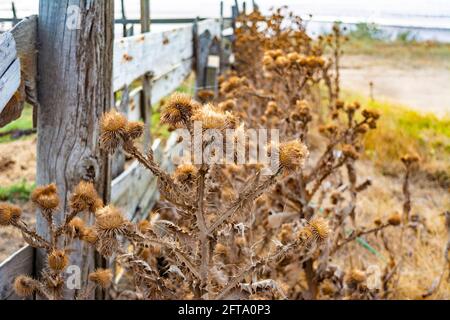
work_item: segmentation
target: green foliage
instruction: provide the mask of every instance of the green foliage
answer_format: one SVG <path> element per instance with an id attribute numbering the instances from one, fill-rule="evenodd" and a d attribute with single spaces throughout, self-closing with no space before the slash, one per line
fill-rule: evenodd
<path id="1" fill-rule="evenodd" d="M 25 181 L 23 181 L 19 183 L 8 187 L 0 187 L 0 201 L 6 201 L 10 202 L 19 201 L 28 201 L 35 187 L 35 184 L 28 183 Z"/>
<path id="2" fill-rule="evenodd" d="M 360 23 L 356 24 L 355 28 L 350 30 L 349 34 L 348 34 L 350 38 L 353 38 L 359 40 L 385 40 L 387 39 L 387 35 L 374 24 L 363 23 Z"/>
<path id="3" fill-rule="evenodd" d="M 9 131 L 20 130 L 25 130 L 32 129 L 33 127 L 33 111 L 31 106 L 27 105 L 26 105 L 24 109 L 21 117 L 15 121 L 12 122 L 4 127 L 0 129 L 0 133 L 11 132 Z M 10 142 L 12 140 L 10 136 L 3 136 L 5 137 L 0 137 L 0 143 Z"/>

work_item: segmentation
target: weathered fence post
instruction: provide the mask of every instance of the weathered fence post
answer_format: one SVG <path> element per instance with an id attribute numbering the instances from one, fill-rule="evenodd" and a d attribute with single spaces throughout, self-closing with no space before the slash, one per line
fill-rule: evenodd
<path id="1" fill-rule="evenodd" d="M 99 193 L 105 201 L 109 202 L 111 181 L 110 176 L 110 162 L 107 155 L 99 149 L 98 132 L 99 121 L 103 113 L 112 107 L 113 30 L 114 26 L 114 1 L 66 1 L 40 0 L 38 33 L 40 46 L 39 51 L 39 98 L 40 106 L 38 112 L 37 185 L 56 183 L 61 197 L 61 211 L 67 208 L 70 191 L 81 180 L 93 181 Z M 84 281 L 88 272 L 98 265 L 93 250 L 85 248 L 80 243 L 74 246 L 75 250 L 71 258 L 71 264 L 80 267 Z M 45 235 L 46 227 L 45 219 L 38 215 L 37 220 L 38 232 Z M 45 265 L 44 252 L 38 252 L 36 263 L 38 270 Z M 73 298 L 75 291 L 68 291 L 67 298 Z M 60 223 L 64 217 L 60 214 L 56 218 L 56 222 Z"/>
<path id="2" fill-rule="evenodd" d="M 145 125 L 144 142 L 144 147 L 147 152 L 151 147 L 151 134 L 152 108 L 152 98 L 151 94 L 152 90 L 152 79 L 153 77 L 149 72 L 142 77 L 143 82 L 142 99 L 142 113 L 144 120 Z M 150 32 L 150 0 L 141 0 L 141 33 L 145 33 Z"/>

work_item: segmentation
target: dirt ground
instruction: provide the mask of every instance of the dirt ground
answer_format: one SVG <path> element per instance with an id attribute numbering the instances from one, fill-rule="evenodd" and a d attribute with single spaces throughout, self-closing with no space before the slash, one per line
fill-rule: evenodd
<path id="1" fill-rule="evenodd" d="M 36 139 L 32 137 L 32 139 L 17 141 L 9 143 L 0 144 L 0 186 L 5 187 L 9 186 L 15 183 L 21 182 L 24 180 L 31 183 L 35 181 L 36 169 Z"/>
<path id="2" fill-rule="evenodd" d="M 410 107 L 418 111 L 426 113 L 431 112 L 441 117 L 446 115 L 450 115 L 450 69 L 445 66 L 430 63 L 418 64 L 402 63 L 401 61 L 372 56 L 353 55 L 351 56 L 345 56 L 342 65 L 342 85 L 344 89 L 349 89 L 366 96 L 371 96 L 370 82 L 373 82 L 373 98 L 377 100 L 385 100 Z"/>

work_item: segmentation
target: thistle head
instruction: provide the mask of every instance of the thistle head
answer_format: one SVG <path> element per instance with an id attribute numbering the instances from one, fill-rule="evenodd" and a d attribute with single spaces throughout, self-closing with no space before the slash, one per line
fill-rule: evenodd
<path id="1" fill-rule="evenodd" d="M 78 217 L 73 218 L 68 224 L 69 234 L 70 234 L 75 238 L 82 238 L 82 236 L 85 230 L 85 225 L 84 221 L 80 218 Z"/>
<path id="2" fill-rule="evenodd" d="M 388 224 L 392 226 L 398 226 L 402 223 L 402 219 L 401 215 L 397 212 L 396 212 L 389 216 L 388 220 Z"/>
<path id="3" fill-rule="evenodd" d="M 128 222 L 124 217 L 121 211 L 114 206 L 110 205 L 105 207 L 101 209 L 96 212 L 96 220 L 95 224 L 96 230 L 100 233 L 106 233 L 112 235 L 122 234 L 127 226 Z"/>
<path id="4" fill-rule="evenodd" d="M 321 218 L 317 218 L 312 220 L 308 223 L 308 228 L 309 228 L 315 240 L 319 242 L 323 242 L 329 237 L 330 231 L 329 225 L 327 221 Z"/>
<path id="5" fill-rule="evenodd" d="M 94 213 L 103 206 L 103 202 L 100 198 L 93 184 L 94 183 L 82 181 L 76 187 L 73 193 L 70 198 L 70 208 L 76 212 L 80 212 L 87 211 Z"/>
<path id="6" fill-rule="evenodd" d="M 364 271 L 357 269 L 353 269 L 347 274 L 347 278 L 346 281 L 348 285 L 357 285 L 363 283 L 366 279 L 366 275 Z"/>
<path id="7" fill-rule="evenodd" d="M 359 154 L 355 147 L 354 146 L 349 144 L 346 144 L 342 146 L 342 153 L 343 153 L 345 157 L 356 160 L 359 158 Z"/>
<path id="8" fill-rule="evenodd" d="M 47 260 L 48 264 L 51 270 L 56 271 L 63 271 L 68 266 L 69 262 L 69 258 L 67 254 L 64 250 L 54 250 L 48 255 Z"/>
<path id="9" fill-rule="evenodd" d="M 224 112 L 220 110 L 211 104 L 207 104 L 202 107 L 196 110 L 192 117 L 192 121 L 197 121 L 202 123 L 203 129 L 217 129 L 219 130 L 232 129 L 236 128 L 238 122 L 235 116 L 229 112 Z"/>
<path id="10" fill-rule="evenodd" d="M 104 114 L 101 120 L 100 125 L 100 144 L 102 148 L 110 153 L 114 153 L 121 144 L 126 132 L 126 128 L 128 123 L 127 118 L 116 110 L 112 110 Z"/>
<path id="11" fill-rule="evenodd" d="M 196 102 L 188 95 L 180 93 L 174 93 L 167 101 L 162 111 L 161 116 L 161 124 L 167 124 L 173 128 L 179 128 L 188 125 L 195 110 L 199 108 L 199 104 Z"/>
<path id="12" fill-rule="evenodd" d="M 191 164 L 184 164 L 179 166 L 178 166 L 174 174 L 174 180 L 179 183 L 190 183 L 194 182 L 198 173 L 198 171 L 197 167 Z"/>
<path id="13" fill-rule="evenodd" d="M 81 236 L 81 240 L 87 242 L 88 244 L 95 245 L 98 239 L 98 235 L 94 228 L 84 228 L 84 229 Z"/>
<path id="14" fill-rule="evenodd" d="M 39 283 L 35 280 L 28 276 L 23 275 L 19 275 L 21 276 L 16 277 L 14 283 L 14 290 L 17 295 L 22 298 L 26 298 L 31 297 L 38 288 Z"/>
<path id="15" fill-rule="evenodd" d="M 281 168 L 282 168 L 288 171 L 296 171 L 304 168 L 307 159 L 309 155 L 308 149 L 301 141 L 295 140 L 279 145 L 279 160 Z"/>
<path id="16" fill-rule="evenodd" d="M 419 163 L 420 159 L 420 157 L 416 154 L 405 154 L 401 159 L 402 163 L 407 167 L 410 167 Z"/>
<path id="17" fill-rule="evenodd" d="M 113 274 L 112 270 L 108 269 L 98 269 L 94 272 L 89 274 L 89 280 L 93 282 L 99 286 L 104 289 L 108 289 L 111 285 L 112 284 Z"/>
<path id="18" fill-rule="evenodd" d="M 55 184 L 51 184 L 46 186 L 42 186 L 35 189 L 32 194 L 31 197 L 32 202 L 45 212 L 51 212 L 57 209 L 59 205 L 60 201 L 59 197 L 57 193 L 57 188 Z"/>
<path id="19" fill-rule="evenodd" d="M 125 128 L 125 134 L 126 138 L 130 140 L 134 140 L 138 139 L 143 135 L 144 131 L 144 124 L 141 122 L 128 122 Z"/>
<path id="20" fill-rule="evenodd" d="M 22 210 L 18 207 L 7 203 L 0 203 L 0 226 L 9 226 L 19 220 L 22 214 Z"/>

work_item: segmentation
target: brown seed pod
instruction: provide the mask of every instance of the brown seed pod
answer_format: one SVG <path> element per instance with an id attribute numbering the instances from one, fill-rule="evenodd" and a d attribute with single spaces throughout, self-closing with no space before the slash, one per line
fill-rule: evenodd
<path id="1" fill-rule="evenodd" d="M 122 233 L 127 224 L 127 220 L 124 217 L 121 211 L 114 206 L 110 205 L 105 207 L 101 209 L 96 212 L 96 219 L 95 226 L 98 232 L 105 232 Z"/>
<path id="2" fill-rule="evenodd" d="M 290 142 L 280 145 L 279 150 L 279 156 L 280 166 L 285 169 L 289 171 L 295 171 L 299 169 L 303 169 L 305 165 L 306 160 L 309 155 L 309 152 L 306 146 L 299 141 L 295 140 Z"/>
<path id="3" fill-rule="evenodd" d="M 133 140 L 139 139 L 143 134 L 144 132 L 144 124 L 141 122 L 128 122 L 125 128 L 125 135 L 128 139 Z"/>
<path id="4" fill-rule="evenodd" d="M 162 111 L 161 116 L 161 124 L 167 124 L 174 128 L 182 127 L 188 125 L 194 112 L 201 106 L 188 95 L 179 93 L 174 93 L 167 101 Z"/>
<path id="5" fill-rule="evenodd" d="M 80 212 L 87 211 L 94 213 L 103 206 L 103 202 L 100 198 L 93 184 L 90 182 L 81 181 L 76 187 L 73 193 L 70 198 L 70 208 L 76 212 Z"/>
<path id="6" fill-rule="evenodd" d="M 389 225 L 394 226 L 399 226 L 402 222 L 402 218 L 400 214 L 398 213 L 393 213 L 388 219 L 388 221 Z"/>
<path id="7" fill-rule="evenodd" d="M 92 228 L 85 228 L 81 236 L 81 240 L 82 240 L 90 244 L 95 245 L 96 241 L 97 243 L 98 237 L 97 232 Z"/>
<path id="8" fill-rule="evenodd" d="M 67 267 L 69 263 L 69 259 L 68 256 L 65 251 L 61 250 L 53 250 L 48 256 L 47 258 L 48 264 L 51 269 L 55 271 L 63 271 Z"/>
<path id="9" fill-rule="evenodd" d="M 80 218 L 78 217 L 76 217 L 70 221 L 68 225 L 69 230 L 69 234 L 73 236 L 71 237 L 78 238 L 82 238 L 83 234 L 85 230 L 85 225 L 84 221 Z"/>
<path id="10" fill-rule="evenodd" d="M 0 226 L 9 226 L 19 220 L 22 214 L 22 210 L 18 207 L 7 203 L 0 203 Z"/>
<path id="11" fill-rule="evenodd" d="M 90 274 L 89 275 L 89 280 L 95 283 L 99 286 L 104 289 L 108 289 L 111 285 L 112 284 L 113 274 L 112 270 L 108 269 L 97 269 L 96 271 Z"/>
<path id="12" fill-rule="evenodd" d="M 39 187 L 34 190 L 31 196 L 31 199 L 35 205 L 36 205 L 41 209 L 48 212 L 52 212 L 58 208 L 60 201 L 59 197 L 57 193 L 57 188 L 55 184 L 49 184 L 51 185 L 43 186 Z"/>
<path id="13" fill-rule="evenodd" d="M 126 127 L 128 122 L 126 116 L 120 113 L 116 109 L 104 114 L 101 120 L 100 125 L 101 129 L 100 136 L 100 144 L 103 149 L 113 154 L 121 144 L 126 131 Z"/>
<path id="14" fill-rule="evenodd" d="M 14 290 L 17 295 L 22 298 L 27 298 L 32 296 L 37 289 L 38 287 L 38 282 L 30 277 L 24 275 L 20 275 L 15 279 L 14 284 Z"/>
<path id="15" fill-rule="evenodd" d="M 330 234 L 330 230 L 329 225 L 327 221 L 321 218 L 317 218 L 315 219 L 310 221 L 308 225 L 316 241 L 322 242 L 326 240 Z"/>
<path id="16" fill-rule="evenodd" d="M 178 166 L 174 174 L 174 180 L 178 182 L 179 183 L 190 183 L 194 182 L 198 173 L 198 170 L 194 165 L 190 164 L 185 164 Z"/>

